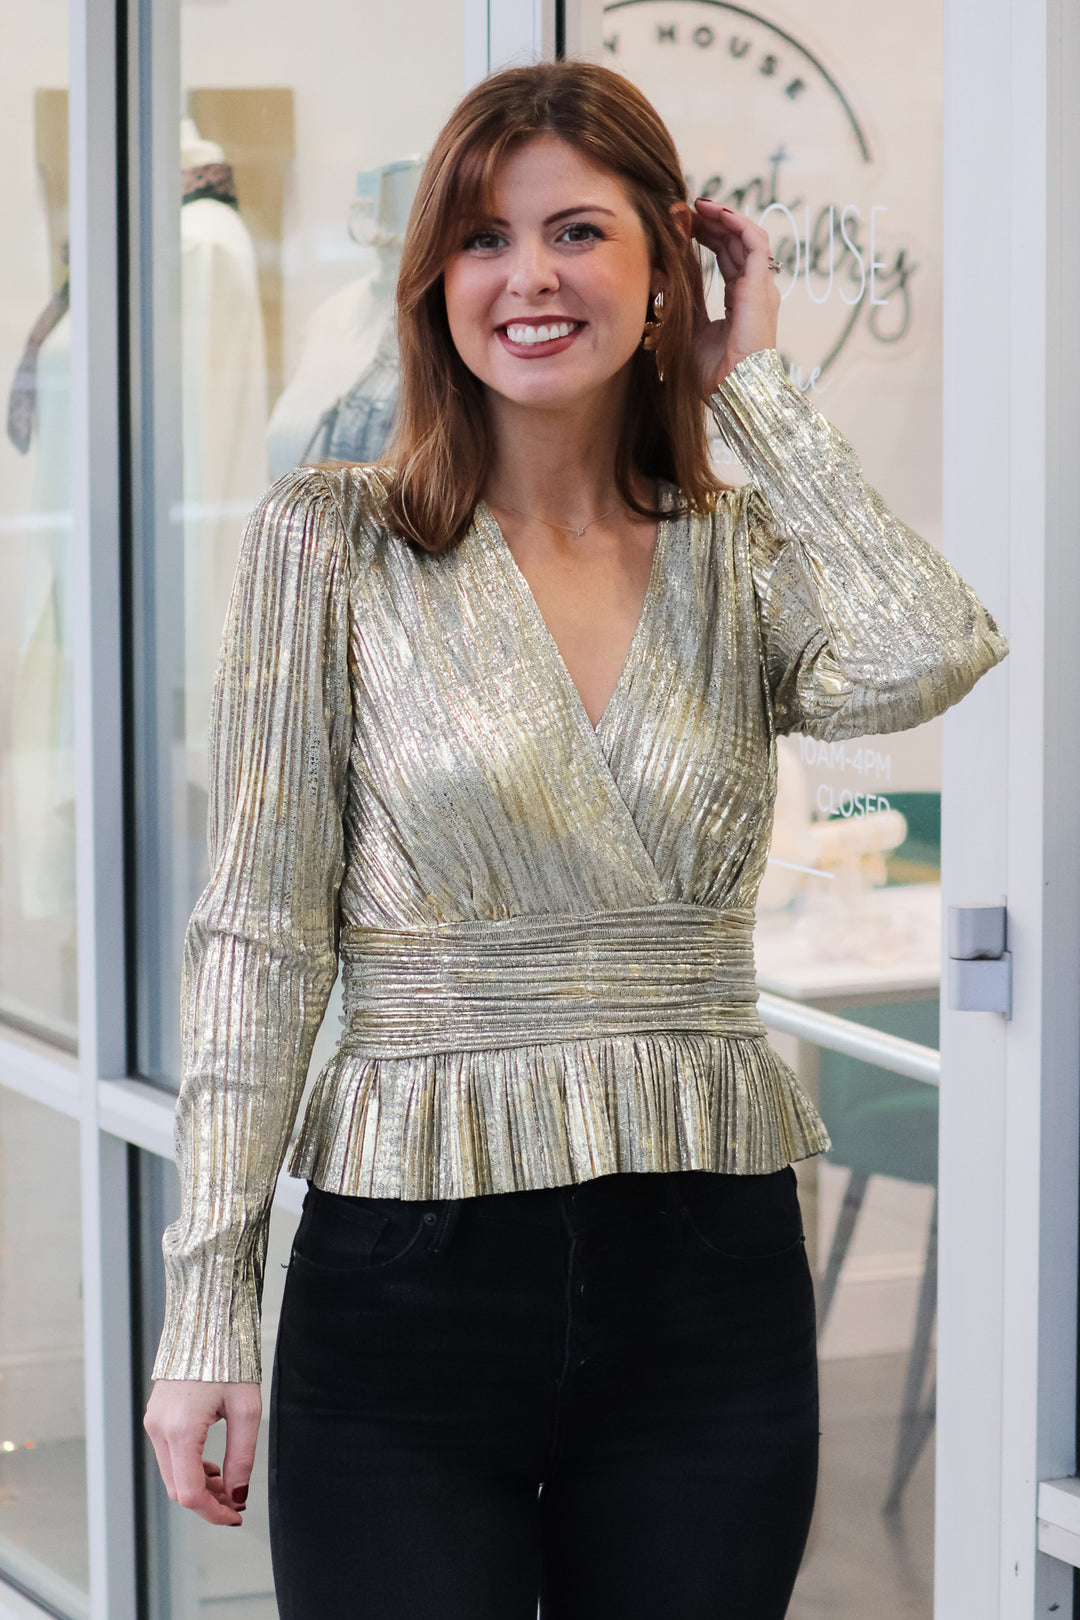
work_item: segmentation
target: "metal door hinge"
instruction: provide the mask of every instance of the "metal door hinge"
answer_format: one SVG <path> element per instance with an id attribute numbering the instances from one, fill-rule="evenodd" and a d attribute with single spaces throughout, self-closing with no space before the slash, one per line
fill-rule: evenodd
<path id="1" fill-rule="evenodd" d="M 1005 905 L 973 904 L 948 907 L 947 1006 L 953 1010 L 996 1011 L 1011 1019 L 1012 1008 L 1012 955 L 1006 948 L 1007 910 Z"/>

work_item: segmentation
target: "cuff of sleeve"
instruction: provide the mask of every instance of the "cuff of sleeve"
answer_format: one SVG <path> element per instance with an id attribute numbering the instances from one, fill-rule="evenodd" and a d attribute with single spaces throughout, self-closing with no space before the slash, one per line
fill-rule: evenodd
<path id="1" fill-rule="evenodd" d="M 152 1375 L 154 1379 L 197 1380 L 217 1382 L 261 1382 L 261 1340 L 259 1292 L 253 1275 L 237 1277 L 234 1266 L 223 1256 L 208 1256 L 195 1262 L 166 1255 L 166 1316 Z"/>

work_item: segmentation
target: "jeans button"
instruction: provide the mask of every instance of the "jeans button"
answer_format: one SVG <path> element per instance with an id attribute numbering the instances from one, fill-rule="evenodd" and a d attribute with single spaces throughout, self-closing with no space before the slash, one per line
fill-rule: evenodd
<path id="1" fill-rule="evenodd" d="M 423 1219 L 424 1223 L 430 1226 L 435 1224 L 437 1217 L 435 1212 L 428 1211 L 424 1214 Z"/>

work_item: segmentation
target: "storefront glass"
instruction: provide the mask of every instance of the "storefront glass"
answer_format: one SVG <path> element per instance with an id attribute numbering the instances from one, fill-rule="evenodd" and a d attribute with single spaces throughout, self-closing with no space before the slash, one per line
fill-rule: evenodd
<path id="1" fill-rule="evenodd" d="M 32 1029 L 73 1050 L 76 1036 L 76 979 L 72 661 L 72 606 L 69 582 L 71 527 L 70 410 L 70 318 L 68 310 L 67 6 L 48 0 L 29 10 L 1 0 L 0 31 L 19 47 L 4 49 L 0 63 L 0 121 L 7 157 L 0 183 L 9 247 L 0 264 L 0 400 L 5 425 L 0 435 L 0 558 L 4 587 L 0 595 L 0 1020 Z"/>
<path id="2" fill-rule="evenodd" d="M 154 603 L 156 634 L 143 636 L 145 689 L 167 693 L 140 711 L 140 778 L 154 787 L 140 801 L 139 1065 L 142 1073 L 170 1085 L 179 1079 L 178 1002 L 183 935 L 188 916 L 208 877 L 206 846 L 208 718 L 221 631 L 245 519 L 271 481 L 299 464 L 323 458 L 373 459 L 386 443 L 394 408 L 396 376 L 391 310 L 402 233 L 424 152 L 464 87 L 464 7 L 433 0 L 401 12 L 318 0 L 299 17 L 295 7 L 236 0 L 227 8 L 186 0 L 180 7 L 178 225 L 168 249 L 175 257 L 176 369 L 159 432 L 178 435 L 157 463 L 176 470 L 177 486 L 164 508 L 170 536 L 147 535 L 141 566 L 155 575 L 139 600 Z M 262 1620 L 275 1617 L 266 1514 L 266 1423 L 241 1534 L 227 1536 L 167 1500 L 151 1453 L 146 1460 L 150 1615 L 166 1620 L 221 1613 Z M 144 1155 L 141 1162 L 145 1363 L 140 1375 L 148 1380 L 162 1318 L 160 1233 L 176 1211 L 173 1167 Z M 274 1216 L 264 1298 L 264 1407 L 268 1410 L 277 1311 L 294 1221 Z M 321 1066 L 339 1030 L 332 1001 L 312 1066 Z M 220 1460 L 220 1426 L 207 1452 Z"/>
<path id="3" fill-rule="evenodd" d="M 153 253 L 171 255 L 169 291 L 179 334 L 166 356 L 176 375 L 157 379 L 156 529 L 140 535 L 140 599 L 154 623 L 143 625 L 140 679 L 140 878 L 139 1068 L 145 1076 L 173 1085 L 179 1075 L 177 993 L 184 928 L 206 878 L 207 749 L 210 702 L 221 631 L 245 519 L 270 482 L 302 461 L 375 458 L 389 435 L 396 389 L 391 308 L 401 236 L 425 149 L 464 87 L 464 7 L 430 0 L 401 12 L 318 0 L 299 16 L 293 6 L 237 0 L 227 8 L 189 0 L 180 6 L 179 73 L 176 191 L 178 210 L 171 236 L 155 233 Z M 161 477 L 176 483 L 162 500 Z"/>
<path id="4" fill-rule="evenodd" d="M 395 359 L 390 312 L 400 234 L 423 152 L 463 86 L 463 12 L 430 1 L 404 37 L 397 18 L 319 2 L 302 27 L 239 0 L 227 10 L 189 0 L 180 7 L 178 226 L 171 239 L 176 314 L 174 448 L 168 547 L 156 536 L 157 612 L 170 634 L 144 639 L 147 679 L 169 689 L 140 771 L 167 786 L 153 833 L 141 839 L 142 936 L 138 1058 L 143 1074 L 173 1085 L 178 1075 L 177 991 L 184 923 L 206 879 L 207 719 L 220 631 L 245 516 L 271 480 L 306 460 L 373 458 L 386 444 L 394 403 Z M 846 4 L 776 0 L 760 11 L 711 0 L 570 0 L 565 14 L 567 53 L 591 56 L 631 76 L 659 106 L 683 153 L 690 191 L 728 201 L 766 223 L 783 270 L 780 348 L 791 379 L 853 440 L 868 477 L 891 507 L 935 545 L 941 532 L 941 0 L 928 0 L 855 29 Z M 801 1043 L 777 1041 L 823 1109 L 835 1142 L 829 1161 L 801 1167 L 808 1236 L 821 1291 L 824 1456 L 819 1507 L 792 1614 L 915 1616 L 932 1612 L 932 1347 L 937 1121 L 936 1090 Z M 772 862 L 760 899 L 757 958 L 762 989 L 936 1046 L 939 967 L 940 725 L 912 732 L 836 746 L 785 738 Z M 271 1590 L 261 1522 L 250 1513 L 241 1557 L 159 1500 L 155 1513 L 159 1612 L 187 1613 L 225 1593 L 261 1616 Z M 735 484 L 745 476 L 717 437 L 712 444 L 720 474 Z M 154 1250 L 167 1214 L 160 1198 L 145 1211 Z M 332 1005 L 316 1058 L 337 1026 Z"/>
<path id="5" fill-rule="evenodd" d="M 240 0 L 226 10 L 192 0 L 181 5 L 176 190 L 178 233 L 151 250 L 175 258 L 175 375 L 166 380 L 158 422 L 157 468 L 175 468 L 176 488 L 156 507 L 169 535 L 142 535 L 143 602 L 154 603 L 154 627 L 142 633 L 141 779 L 152 789 L 141 803 L 139 1070 L 172 1085 L 178 1076 L 177 992 L 185 922 L 206 881 L 207 729 L 217 653 L 244 522 L 270 482 L 300 463 L 335 457 L 370 460 L 387 440 L 395 397 L 395 352 L 389 318 L 402 233 L 424 150 L 464 87 L 466 33 L 462 7 L 430 0 L 407 14 L 321 0 L 303 13 Z"/>
<path id="6" fill-rule="evenodd" d="M 783 271 L 779 346 L 791 380 L 852 440 L 867 476 L 893 510 L 935 545 L 941 538 L 941 334 L 942 0 L 856 16 L 843 0 L 771 0 L 752 8 L 716 0 L 569 0 L 566 49 L 616 68 L 640 85 L 664 115 L 682 154 L 690 193 L 725 201 L 766 225 Z M 933 1446 L 932 1337 L 936 1247 L 937 1089 L 784 1037 L 776 1042 L 822 1108 L 835 1145 L 827 1160 L 802 1166 L 799 1183 L 820 1292 L 823 1452 L 818 1509 L 792 1612 L 793 1619 L 930 1616 L 932 1609 Z M 831 745 L 800 737 L 783 739 L 773 859 L 760 895 L 757 956 L 761 988 L 931 1046 L 937 1046 L 940 933 L 940 722 L 907 733 Z M 713 444 L 719 471 L 732 484 L 744 477 L 718 438 Z M 714 278 L 709 305 L 722 314 L 723 288 Z"/>
<path id="7" fill-rule="evenodd" d="M 51 1606 L 50 1612 L 78 1620 L 89 1614 L 78 1123 L 6 1089 L 0 1087 L 0 1581 L 8 1579 Z"/>

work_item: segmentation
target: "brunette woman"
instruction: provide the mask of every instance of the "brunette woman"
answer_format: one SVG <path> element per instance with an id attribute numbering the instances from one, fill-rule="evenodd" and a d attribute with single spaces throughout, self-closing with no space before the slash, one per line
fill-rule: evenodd
<path id="1" fill-rule="evenodd" d="M 259 1305 L 270 1203 L 335 972 L 344 973 L 345 1033 L 315 1087 L 289 1164 L 310 1186 L 292 1251 L 276 1348 L 270 1443 L 271 1532 L 281 1620 L 535 1620 L 606 1620 L 781 1620 L 811 1522 L 818 1440 L 814 1307 L 792 1164 L 828 1145 L 822 1121 L 766 1038 L 757 1010 L 751 930 L 770 839 L 778 733 L 837 739 L 913 727 L 956 703 L 1008 649 L 965 581 L 866 487 L 852 448 L 787 381 L 775 349 L 779 299 L 764 229 L 711 201 L 687 201 L 679 158 L 655 109 L 619 74 L 570 61 L 504 71 L 468 93 L 435 143 L 410 217 L 398 292 L 401 416 L 387 464 L 299 470 L 275 484 L 250 522 L 233 594 L 215 703 L 210 882 L 190 921 L 183 987 L 184 1071 L 177 1116 L 183 1214 L 164 1236 L 169 1305 L 146 1419 L 169 1494 L 215 1524 L 240 1524 L 259 1420 Z M 706 405 L 750 483 L 722 488 L 707 456 Z M 714 255 L 726 288 L 725 318 L 706 314 L 702 256 Z M 227 1422 L 224 1473 L 201 1459 L 209 1424 Z"/>

